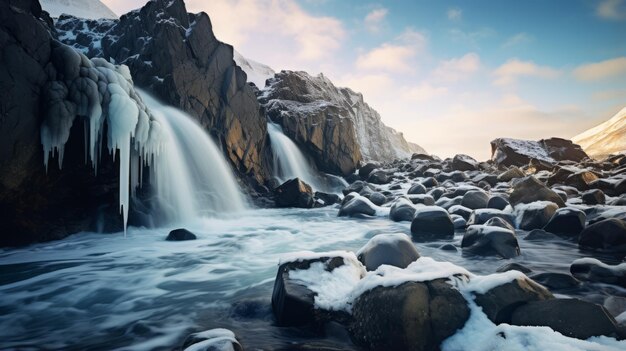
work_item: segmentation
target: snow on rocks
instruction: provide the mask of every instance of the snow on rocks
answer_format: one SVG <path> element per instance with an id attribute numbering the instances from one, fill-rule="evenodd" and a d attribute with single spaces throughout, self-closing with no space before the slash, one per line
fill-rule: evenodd
<path id="1" fill-rule="evenodd" d="M 218 328 L 191 334 L 185 340 L 183 344 L 183 351 L 204 351 L 208 350 L 215 351 L 243 351 L 243 348 L 236 338 L 235 334 L 230 330 L 221 328 Z"/>

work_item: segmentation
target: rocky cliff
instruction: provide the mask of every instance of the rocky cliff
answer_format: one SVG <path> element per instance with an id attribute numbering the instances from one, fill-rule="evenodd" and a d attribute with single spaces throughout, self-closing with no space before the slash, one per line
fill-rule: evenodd
<path id="1" fill-rule="evenodd" d="M 135 84 L 152 92 L 166 102 L 182 109 L 194 116 L 212 135 L 218 142 L 235 170 L 247 180 L 260 185 L 267 179 L 265 152 L 267 132 L 265 118 L 259 113 L 259 105 L 253 90 L 246 82 L 246 74 L 233 61 L 233 47 L 218 40 L 214 35 L 209 17 L 205 13 L 188 14 L 183 0 L 152 0 L 140 9 L 125 14 L 118 20 L 86 20 L 62 16 L 56 24 L 60 40 L 84 52 L 90 57 L 100 56 L 129 66 Z"/>
<path id="2" fill-rule="evenodd" d="M 321 74 L 315 77 L 300 71 L 282 71 L 269 80 L 268 84 L 262 91 L 259 98 L 269 118 L 281 124 L 286 134 L 316 156 L 318 167 L 325 171 L 346 175 L 352 172 L 361 160 L 386 162 L 398 158 L 408 158 L 413 152 L 425 153 L 421 147 L 407 142 L 401 134 L 383 124 L 379 114 L 364 101 L 362 95 L 347 88 L 336 87 L 329 79 Z"/>
<path id="3" fill-rule="evenodd" d="M 626 108 L 624 108 L 611 118 L 611 119 L 572 138 L 575 143 L 580 144 L 589 155 L 596 158 L 602 158 L 612 154 L 626 153 Z"/>
<path id="4" fill-rule="evenodd" d="M 86 161 L 83 123 L 59 123 L 60 129 L 71 128 L 64 145 L 63 172 L 57 165 L 61 160 L 55 156 L 46 171 L 44 164 L 44 153 L 41 142 L 41 129 L 45 119 L 64 119 L 65 113 L 77 108 L 72 102 L 67 101 L 69 89 L 67 83 L 81 74 L 80 67 L 87 62 L 69 60 L 64 46 L 53 39 L 49 31 L 52 22 L 36 1 L 0 0 L 0 224 L 0 246 L 17 245 L 64 237 L 69 233 L 90 229 L 120 230 L 122 226 L 117 195 L 119 164 L 115 164 L 110 157 L 104 157 L 99 164 L 98 176 L 94 176 L 94 169 Z M 70 89 L 81 89 L 77 84 Z"/>

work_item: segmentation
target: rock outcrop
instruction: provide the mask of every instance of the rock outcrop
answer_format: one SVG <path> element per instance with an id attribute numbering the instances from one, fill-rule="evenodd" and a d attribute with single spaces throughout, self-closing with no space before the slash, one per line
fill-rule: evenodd
<path id="1" fill-rule="evenodd" d="M 50 32 L 52 21 L 36 1 L 6 1 L 0 1 L 0 114 L 0 220 L 4 224 L 0 237 L 0 246 L 20 245 L 35 242 L 61 238 L 71 233 L 89 229 L 96 230 L 122 230 L 122 222 L 119 215 L 118 188 L 118 167 L 110 157 L 102 157 L 96 177 L 92 166 L 85 163 L 84 128 L 83 123 L 73 123 L 67 140 L 63 160 L 63 172 L 55 165 L 58 159 L 51 160 L 48 172 L 44 166 L 44 156 L 40 135 L 44 114 L 51 107 L 44 104 L 45 96 L 51 97 L 46 85 L 54 77 L 60 77 L 64 72 L 57 72 L 59 61 L 74 73 L 79 67 L 63 61 L 64 50 L 57 50 L 63 45 L 53 40 Z M 57 85 L 60 89 L 64 84 Z"/>
<path id="2" fill-rule="evenodd" d="M 626 153 L 626 108 L 623 108 L 615 115 L 611 119 L 572 138 L 573 142 L 582 146 L 585 151 L 592 157 L 600 159 L 612 154 Z"/>
<path id="3" fill-rule="evenodd" d="M 261 92 L 259 99 L 268 117 L 283 126 L 284 132 L 315 157 L 318 167 L 323 171 L 346 175 L 353 173 L 361 160 L 386 162 L 398 158 L 408 158 L 414 152 L 425 152 L 421 147 L 407 142 L 401 134 L 383 124 L 378 113 L 365 103 L 362 95 L 347 88 L 338 88 L 326 77 L 321 74 L 315 77 L 300 71 L 282 71 L 268 81 L 268 86 Z"/>
<path id="4" fill-rule="evenodd" d="M 532 161 L 548 166 L 556 163 L 559 161 L 572 161 L 579 162 L 588 157 L 579 145 L 573 143 L 569 140 L 557 138 L 543 139 L 539 141 L 534 141 L 504 138 L 498 138 L 491 142 L 492 155 L 491 159 L 498 165 L 511 166 L 526 166 Z"/>

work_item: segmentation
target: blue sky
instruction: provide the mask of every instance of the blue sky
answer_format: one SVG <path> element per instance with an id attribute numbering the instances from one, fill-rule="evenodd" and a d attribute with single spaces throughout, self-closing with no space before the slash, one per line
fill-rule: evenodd
<path id="1" fill-rule="evenodd" d="M 187 0 L 188 11 L 205 11 L 210 15 L 218 38 L 235 46 L 244 56 L 269 65 L 276 70 L 287 69 L 305 70 L 312 74 L 324 73 L 337 84 L 363 93 L 366 101 L 381 113 L 384 122 L 405 134 L 406 138 L 441 156 L 464 152 L 483 160 L 490 156 L 489 140 L 502 136 L 535 139 L 553 136 L 570 137 L 609 118 L 626 104 L 626 0 L 436 1 L 275 0 Z M 103 0 L 118 14 L 141 5 L 142 1 Z"/>

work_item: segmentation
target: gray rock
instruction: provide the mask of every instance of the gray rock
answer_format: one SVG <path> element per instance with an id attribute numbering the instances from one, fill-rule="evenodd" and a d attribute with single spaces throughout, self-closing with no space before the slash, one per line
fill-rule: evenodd
<path id="1" fill-rule="evenodd" d="M 448 239 L 454 238 L 454 225 L 447 211 L 441 207 L 433 206 L 425 206 L 417 209 L 413 220 L 411 224 L 411 228 L 412 238 L 417 241 L 424 241 Z"/>
<path id="2" fill-rule="evenodd" d="M 566 237 L 577 237 L 584 228 L 586 220 L 586 215 L 584 211 L 575 208 L 565 207 L 557 210 L 547 224 L 545 225 L 544 230 L 551 233 Z"/>
<path id="3" fill-rule="evenodd" d="M 397 234 L 380 234 L 375 236 L 362 248 L 357 252 L 357 256 L 360 262 L 365 266 L 368 271 L 375 271 L 381 265 L 385 264 L 401 268 L 405 268 L 420 257 L 419 253 L 410 239 L 406 234 L 399 233 Z"/>
<path id="4" fill-rule="evenodd" d="M 497 255 L 506 258 L 512 258 L 520 255 L 520 248 L 515 233 L 507 229 L 499 227 L 493 227 L 482 225 L 469 225 L 463 237 L 461 245 L 464 252 L 468 252 L 473 254 L 486 256 L 491 255 Z"/>
<path id="5" fill-rule="evenodd" d="M 489 199 L 489 195 L 483 191 L 473 190 L 475 191 L 469 191 L 464 194 L 462 200 L 461 205 L 473 210 L 474 209 L 488 208 Z"/>

